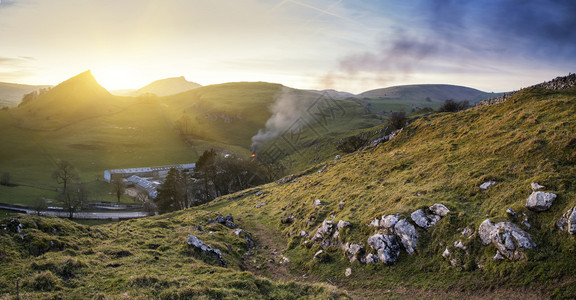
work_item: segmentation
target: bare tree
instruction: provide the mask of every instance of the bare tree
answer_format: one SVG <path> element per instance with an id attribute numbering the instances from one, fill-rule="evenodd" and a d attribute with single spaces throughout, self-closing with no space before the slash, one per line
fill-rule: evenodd
<path id="1" fill-rule="evenodd" d="M 125 192 L 126 186 L 124 182 L 123 178 L 119 177 L 113 177 L 111 181 L 110 181 L 112 192 L 116 195 L 117 199 L 117 202 L 120 203 L 120 199 L 123 193 Z"/>
<path id="2" fill-rule="evenodd" d="M 88 191 L 85 185 L 81 183 L 77 183 L 72 189 L 66 191 L 58 196 L 58 200 L 59 200 L 63 207 L 69 214 L 69 218 L 72 219 L 74 213 L 81 209 L 83 203 L 87 200 L 88 196 Z"/>
<path id="3" fill-rule="evenodd" d="M 63 194 L 67 192 L 67 188 L 69 183 L 73 180 L 78 179 L 77 172 L 72 164 L 65 160 L 59 160 L 56 164 L 57 169 L 52 173 L 52 178 L 56 180 L 58 184 L 63 184 Z"/>
<path id="4" fill-rule="evenodd" d="M 42 211 L 44 211 L 48 206 L 47 201 L 45 197 L 37 197 L 32 207 L 38 216 L 39 215 L 40 215 Z"/>

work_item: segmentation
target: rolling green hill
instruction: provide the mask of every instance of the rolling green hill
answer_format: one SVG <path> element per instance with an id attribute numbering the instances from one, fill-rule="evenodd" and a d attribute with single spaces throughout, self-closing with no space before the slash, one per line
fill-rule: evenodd
<path id="1" fill-rule="evenodd" d="M 383 100 L 403 100 L 418 101 L 443 102 L 448 99 L 452 99 L 456 101 L 461 101 L 466 100 L 472 102 L 477 102 L 484 99 L 496 97 L 502 93 L 489 93 L 467 87 L 441 84 L 423 84 L 421 85 L 404 85 L 378 89 L 367 91 L 357 95 L 357 97 L 364 98 L 377 98 Z"/>
<path id="2" fill-rule="evenodd" d="M 179 93 L 185 92 L 189 90 L 201 87 L 201 85 L 194 82 L 187 81 L 183 76 L 177 77 L 163 79 L 155 81 L 139 89 L 132 93 L 133 96 L 139 96 L 143 94 L 150 93 L 159 96 L 166 96 Z"/>
<path id="3" fill-rule="evenodd" d="M 31 298 L 75 297 L 82 298 L 126 298 L 133 297 L 179 299 L 198 297 L 230 299 L 243 297 L 270 299 L 325 298 L 503 298 L 510 299 L 547 298 L 570 299 L 576 297 L 574 237 L 556 228 L 556 223 L 566 211 L 576 205 L 576 141 L 575 137 L 576 89 L 550 90 L 542 88 L 530 88 L 521 91 L 499 104 L 478 107 L 455 113 L 435 113 L 416 117 L 392 139 L 328 161 L 320 161 L 310 168 L 269 184 L 222 197 L 202 206 L 159 216 L 104 225 L 87 227 L 64 220 L 29 216 L 3 220 L 0 278 L 0 293 L 13 295 L 19 278 L 22 296 Z M 394 264 L 350 262 L 352 245 L 358 245 L 364 250 L 357 257 L 375 253 L 368 239 L 376 233 L 391 234 L 369 225 L 386 214 L 405 218 L 418 234 L 413 254 L 407 254 L 408 245 L 402 244 L 398 259 Z M 531 249 L 519 249 L 519 260 L 495 259 L 495 242 L 483 246 L 479 226 L 488 218 L 493 222 L 509 222 L 530 236 L 536 246 Z M 538 183 L 557 197 L 549 210 L 539 212 L 525 208 L 526 200 L 532 192 L 531 183 Z M 435 204 L 444 204 L 451 211 L 427 229 L 417 226 L 411 217 L 412 213 Z M 190 233 L 219 251 L 227 267 L 211 252 L 204 253 L 185 242 Z M 235 222 L 244 232 L 211 221 L 219 214 L 233 214 Z M 344 221 L 338 231 L 318 234 L 331 223 L 335 227 L 340 220 Z M 355 131 L 377 137 L 382 127 Z M 171 99 L 173 105 L 188 103 L 181 95 Z M 335 145 L 319 143 L 311 146 L 320 151 Z M 514 236 L 507 247 L 517 247 L 518 239 Z M 255 240 L 256 247 L 251 249 L 247 234 Z M 495 184 L 485 189 L 480 186 L 490 181 Z M 312 133 L 308 132 L 299 141 L 310 139 Z M 166 111 L 170 114 L 185 113 L 180 110 Z M 506 237 L 506 230 L 493 232 Z"/>

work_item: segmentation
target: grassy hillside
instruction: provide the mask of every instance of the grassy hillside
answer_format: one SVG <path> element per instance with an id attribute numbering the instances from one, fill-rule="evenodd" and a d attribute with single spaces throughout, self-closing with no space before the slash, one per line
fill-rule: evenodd
<path id="1" fill-rule="evenodd" d="M 323 163 L 283 181 L 240 194 L 226 197 L 207 205 L 204 209 L 233 213 L 282 232 L 288 246 L 284 254 L 292 260 L 294 270 L 305 270 L 324 280 L 329 280 L 344 288 L 373 290 L 388 289 L 394 291 L 405 285 L 413 289 L 442 290 L 459 289 L 463 295 L 474 295 L 490 289 L 506 294 L 508 289 L 518 289 L 533 297 L 544 295 L 573 298 L 576 294 L 576 283 L 574 279 L 574 240 L 572 236 L 556 231 L 554 224 L 564 212 L 576 204 L 576 187 L 573 183 L 576 176 L 575 130 L 576 90 L 554 91 L 530 88 L 521 92 L 502 104 L 476 108 L 457 113 L 434 114 L 418 119 L 407 127 L 392 141 L 345 156 L 340 159 Z M 370 249 L 365 240 L 376 231 L 367 225 L 375 218 L 398 213 L 409 218 L 412 211 L 441 202 L 451 210 L 450 214 L 429 230 L 419 229 L 420 237 L 416 254 L 410 256 L 403 253 L 395 266 L 350 264 L 341 249 L 335 247 L 324 249 L 328 257 L 321 261 L 311 259 L 320 247 L 298 233 L 304 231 L 312 235 L 325 219 L 349 221 L 352 226 L 342 231 L 338 240 L 342 243 L 359 243 Z M 491 260 L 495 253 L 494 246 L 482 246 L 477 235 L 470 239 L 463 237 L 460 232 L 467 227 L 475 231 L 483 220 L 521 222 L 525 213 L 532 227 L 521 227 L 532 236 L 538 247 L 527 251 L 528 260 L 517 262 Z M 546 191 L 556 193 L 558 197 L 549 211 L 535 214 L 524 207 L 531 190 L 532 181 L 546 186 Z M 468 249 L 468 255 L 461 253 L 462 267 L 454 267 L 441 255 L 445 249 L 460 239 Z M 493 179 L 498 184 L 486 190 L 479 189 L 480 184 Z M 511 207 L 521 215 L 516 219 L 505 212 Z M 344 270 L 350 266 L 354 271 L 351 277 L 344 276 Z M 280 221 L 294 215 L 294 222 L 286 224 Z M 314 209 L 313 202 L 319 198 L 323 204 Z M 258 203 L 267 203 L 259 209 L 254 209 Z"/>
<path id="2" fill-rule="evenodd" d="M 324 162 L 274 183 L 226 196 L 200 207 L 161 216 L 90 227 L 50 218 L 20 217 L 17 222 L 25 224 L 20 234 L 14 225 L 2 232 L 3 249 L 0 292 L 14 295 L 15 281 L 20 278 L 23 295 L 33 298 L 76 297 L 121 298 L 134 297 L 180 299 L 190 297 L 225 298 L 336 298 L 340 297 L 375 298 L 505 298 L 510 299 L 547 298 L 570 299 L 576 297 L 574 237 L 555 229 L 554 224 L 567 209 L 576 205 L 576 141 L 575 136 L 576 90 L 555 91 L 533 88 L 520 92 L 501 104 L 479 107 L 456 113 L 427 114 L 415 120 L 390 141 Z M 382 215 L 395 214 L 410 218 L 411 212 L 436 203 L 445 204 L 451 212 L 430 229 L 417 228 L 420 237 L 414 255 L 402 253 L 394 265 L 350 263 L 339 246 L 321 247 L 311 238 L 324 220 L 347 220 L 351 226 L 342 228 L 334 243 L 360 243 L 370 254 L 367 238 L 378 231 L 368 223 Z M 493 260 L 496 249 L 493 245 L 483 246 L 476 232 L 481 222 L 486 219 L 514 222 L 531 235 L 538 247 L 525 251 L 526 259 L 518 261 Z M 526 198 L 531 194 L 531 182 L 537 182 L 558 196 L 549 211 L 536 213 L 525 208 Z M 232 213 L 237 224 L 255 239 L 257 247 L 250 250 L 247 241 L 220 224 L 208 224 L 219 213 Z M 185 243 L 189 233 L 221 251 L 228 265 L 224 269 L 214 257 L 200 254 Z M 441 255 L 447 247 L 452 250 L 458 263 L 455 267 Z M 484 190 L 478 186 L 491 179 L 497 184 Z M 473 230 L 470 239 L 460 233 L 466 228 Z M 461 251 L 452 246 L 459 241 L 467 248 Z M 515 209 L 519 218 L 506 213 L 508 208 Z M 522 225 L 525 214 L 531 227 Z M 345 276 L 346 268 L 351 268 L 351 275 Z M 313 207 L 317 198 L 322 204 Z M 4 224 L 16 224 L 8 219 Z"/>

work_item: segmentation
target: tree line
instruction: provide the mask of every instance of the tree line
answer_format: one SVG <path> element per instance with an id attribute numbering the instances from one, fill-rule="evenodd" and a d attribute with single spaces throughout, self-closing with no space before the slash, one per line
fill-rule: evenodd
<path id="1" fill-rule="evenodd" d="M 273 176 L 270 175 L 267 168 L 259 163 L 255 160 L 241 157 L 236 155 L 223 152 L 211 149 L 206 151 L 200 156 L 192 173 L 187 173 L 186 171 L 173 168 L 169 171 L 164 183 L 158 189 L 158 195 L 154 200 L 160 213 L 183 209 L 202 204 L 210 201 L 218 197 L 258 185 L 271 181 Z"/>

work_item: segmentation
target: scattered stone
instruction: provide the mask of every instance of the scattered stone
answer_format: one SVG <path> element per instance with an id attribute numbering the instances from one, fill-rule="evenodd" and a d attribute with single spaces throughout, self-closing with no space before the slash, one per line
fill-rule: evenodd
<path id="1" fill-rule="evenodd" d="M 210 246 L 206 244 L 199 239 L 193 235 L 189 235 L 187 239 L 187 243 L 199 249 L 204 253 L 211 253 L 215 254 L 222 266 L 226 267 L 226 262 L 223 258 L 221 253 L 220 250 L 213 248 Z"/>
<path id="2" fill-rule="evenodd" d="M 340 201 L 339 204 L 339 209 L 343 209 L 344 207 L 345 202 L 344 201 Z"/>
<path id="3" fill-rule="evenodd" d="M 338 221 L 336 228 L 337 226 L 337 230 L 340 230 L 342 228 L 347 227 L 351 225 L 350 222 L 345 221 L 341 220 L 339 220 L 339 223 Z"/>
<path id="4" fill-rule="evenodd" d="M 446 248 L 443 253 L 442 256 L 448 259 L 449 258 L 451 254 L 448 248 Z"/>
<path id="5" fill-rule="evenodd" d="M 488 189 L 491 186 L 495 185 L 497 183 L 494 181 L 487 181 L 480 185 L 480 188 L 484 190 Z"/>
<path id="6" fill-rule="evenodd" d="M 526 201 L 526 207 L 533 211 L 540 212 L 548 210 L 557 196 L 556 194 L 537 191 L 532 193 Z"/>
<path id="7" fill-rule="evenodd" d="M 320 250 L 316 252 L 313 258 L 317 260 L 321 259 L 321 255 L 325 252 L 322 250 Z"/>
<path id="8" fill-rule="evenodd" d="M 260 208 L 268 204 L 266 203 L 268 202 L 262 202 L 260 203 L 255 206 L 256 208 Z"/>
<path id="9" fill-rule="evenodd" d="M 334 159 L 334 160 L 338 160 L 342 157 L 340 155 L 336 155 Z"/>
<path id="10" fill-rule="evenodd" d="M 465 237 L 466 237 L 470 238 L 473 232 L 473 230 L 467 227 L 460 233 Z"/>
<path id="11" fill-rule="evenodd" d="M 324 220 L 320 227 L 317 230 L 315 234 L 312 239 L 316 241 L 319 241 L 324 239 L 330 236 L 333 232 L 333 221 L 331 220 Z"/>
<path id="12" fill-rule="evenodd" d="M 290 263 L 291 262 L 289 258 L 288 258 L 283 255 L 281 255 L 281 259 L 282 259 L 280 262 L 280 264 Z"/>
<path id="13" fill-rule="evenodd" d="M 360 258 L 363 254 L 365 252 L 363 247 L 359 244 L 350 244 L 347 248 L 348 255 L 350 263 L 357 261 L 360 261 Z"/>
<path id="14" fill-rule="evenodd" d="M 197 231 L 204 232 L 205 232 L 205 231 L 201 225 L 197 225 L 192 228 L 192 229 Z"/>
<path id="15" fill-rule="evenodd" d="M 434 226 L 441 218 L 441 216 L 434 214 L 428 214 L 424 209 L 420 209 L 418 210 L 413 212 L 411 215 L 412 220 L 419 226 L 423 228 L 428 228 Z"/>
<path id="16" fill-rule="evenodd" d="M 352 274 L 352 270 L 351 268 L 347 268 L 345 271 L 345 276 L 348 277 Z"/>
<path id="17" fill-rule="evenodd" d="M 419 236 L 416 228 L 405 219 L 402 219 L 397 222 L 394 227 L 394 231 L 400 240 L 406 252 L 410 254 L 414 253 L 416 249 Z"/>
<path id="18" fill-rule="evenodd" d="M 500 222 L 495 225 L 494 230 L 489 234 L 493 244 L 503 256 L 511 260 L 519 260 L 525 258 L 525 254 L 521 250 L 535 248 L 536 245 L 528 233 L 527 233 L 515 224 L 510 222 Z"/>
<path id="19" fill-rule="evenodd" d="M 225 217 L 224 217 L 220 214 L 219 213 L 215 220 L 208 219 L 208 223 L 218 223 L 222 224 L 227 227 L 231 229 L 234 229 L 238 227 L 235 223 L 234 223 L 232 214 L 230 214 Z"/>
<path id="20" fill-rule="evenodd" d="M 258 197 L 264 194 L 263 193 L 262 191 L 258 191 L 258 192 L 254 195 Z"/>
<path id="21" fill-rule="evenodd" d="M 556 222 L 556 226 L 559 230 L 563 231 L 567 231 L 568 233 L 572 234 L 576 233 L 576 207 L 573 207 L 566 211 L 560 219 Z"/>
<path id="22" fill-rule="evenodd" d="M 249 248 L 253 248 L 255 245 L 254 240 L 253 240 L 248 232 L 242 229 L 238 228 L 236 230 L 235 228 L 234 234 L 240 237 L 245 239 Z"/>
<path id="23" fill-rule="evenodd" d="M 533 191 L 537 191 L 545 188 L 545 186 L 543 186 L 537 183 L 533 182 L 532 184 L 531 182 L 531 187 Z"/>
<path id="24" fill-rule="evenodd" d="M 528 217 L 525 217 L 523 221 L 522 222 L 523 225 L 529 229 L 531 228 L 531 224 L 529 222 Z"/>
<path id="25" fill-rule="evenodd" d="M 303 237 L 309 236 L 308 235 L 308 233 L 307 232 L 303 230 L 303 231 L 300 232 L 300 236 Z"/>
<path id="26" fill-rule="evenodd" d="M 458 240 L 459 241 L 455 241 L 453 245 L 455 247 L 461 249 L 465 251 L 467 250 L 467 248 L 463 243 L 462 241 Z"/>
<path id="27" fill-rule="evenodd" d="M 519 215 L 511 208 L 508 208 L 506 211 L 508 214 L 515 218 Z"/>
<path id="28" fill-rule="evenodd" d="M 490 234 L 494 229 L 495 231 L 495 224 L 490 221 L 490 219 L 487 219 L 481 223 L 478 230 L 478 234 L 481 240 L 483 245 L 489 245 L 492 241 L 490 235 Z"/>
<path id="29" fill-rule="evenodd" d="M 368 243 L 373 249 L 377 251 L 379 261 L 381 261 L 387 264 L 392 264 L 397 261 L 398 257 L 400 253 L 400 245 L 395 235 L 389 234 L 384 235 L 380 234 L 376 234 L 368 238 Z"/>
<path id="30" fill-rule="evenodd" d="M 315 208 L 320 205 L 322 205 L 322 203 L 320 199 L 316 199 L 313 204 L 314 209 Z"/>
<path id="31" fill-rule="evenodd" d="M 441 204 L 435 204 L 431 206 L 430 205 L 429 209 L 431 212 L 441 217 L 445 217 L 450 211 L 445 205 Z"/>
<path id="32" fill-rule="evenodd" d="M 507 258 L 505 257 L 498 251 L 496 251 L 496 253 L 494 257 L 493 256 L 493 260 L 504 260 Z"/>
<path id="33" fill-rule="evenodd" d="M 283 224 L 289 224 L 293 223 L 296 219 L 294 215 L 293 214 L 289 214 L 291 215 L 285 218 L 281 218 L 280 221 Z"/>
<path id="34" fill-rule="evenodd" d="M 327 166 L 328 165 L 324 165 L 317 173 L 322 173 L 326 170 Z"/>

